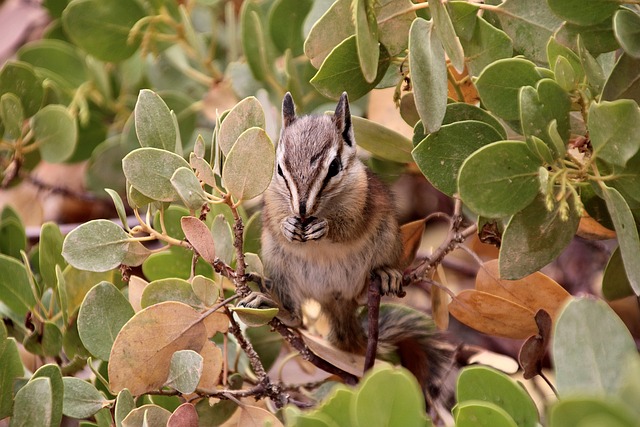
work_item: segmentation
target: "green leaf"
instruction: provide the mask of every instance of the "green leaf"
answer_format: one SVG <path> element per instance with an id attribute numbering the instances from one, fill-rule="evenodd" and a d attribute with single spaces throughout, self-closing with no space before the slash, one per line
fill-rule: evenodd
<path id="1" fill-rule="evenodd" d="M 274 57 L 268 36 L 264 29 L 265 24 L 261 18 L 264 14 L 260 8 L 260 4 L 254 0 L 243 2 L 240 14 L 242 47 L 244 52 L 244 56 L 254 76 L 257 80 L 262 81 L 273 74 L 272 64 L 274 63 Z"/>
<path id="2" fill-rule="evenodd" d="M 524 142 L 512 141 L 499 141 L 481 148 L 465 160 L 459 173 L 458 186 L 462 200 L 475 212 L 481 215 L 493 218 L 508 216 L 520 211 L 532 202 L 538 192 L 538 169 L 541 164 Z"/>
<path id="3" fill-rule="evenodd" d="M 366 0 L 354 0 L 352 4 L 353 12 L 352 18 L 355 24 L 356 36 L 356 45 L 361 71 L 367 83 L 371 83 L 375 81 L 377 75 L 380 52 L 378 40 L 378 29 L 375 11 L 373 7 L 373 2 Z"/>
<path id="4" fill-rule="evenodd" d="M 577 45 L 581 64 L 584 70 L 587 80 L 591 87 L 593 87 L 596 93 L 600 93 L 605 83 L 605 75 L 602 67 L 591 54 L 584 45 L 584 43 L 579 36 L 577 40 Z"/>
<path id="5" fill-rule="evenodd" d="M 142 147 L 153 147 L 173 152 L 176 146 L 176 131 L 174 127 L 169 108 L 161 97 L 151 90 L 144 89 L 140 91 L 134 110 L 136 134 L 139 142 Z"/>
<path id="6" fill-rule="evenodd" d="M 166 426 L 171 414 L 168 410 L 156 405 L 144 405 L 131 411 L 127 417 L 123 420 L 122 425 L 124 427 L 143 427 Z"/>
<path id="7" fill-rule="evenodd" d="M 129 183 L 145 196 L 157 201 L 163 201 L 167 202 L 174 201 L 177 197 L 175 190 L 171 184 L 170 179 L 178 168 L 183 167 L 189 168 L 189 164 L 180 156 L 172 152 L 150 147 L 145 147 L 133 151 L 123 158 L 122 163 L 123 167 L 123 171 Z"/>
<path id="8" fill-rule="evenodd" d="M 468 41 L 473 37 L 478 20 L 478 6 L 472 3 L 469 3 L 465 1 L 450 1 L 448 4 L 452 22 L 456 33 L 461 39 L 461 40 Z"/>
<path id="9" fill-rule="evenodd" d="M 203 306 L 199 298 L 195 294 L 190 283 L 183 279 L 171 278 L 166 278 L 153 281 L 146 286 L 142 294 L 141 303 L 142 309 L 158 303 L 166 301 L 177 301 L 195 307 Z"/>
<path id="10" fill-rule="evenodd" d="M 640 58 L 640 14 L 629 9 L 624 8 L 617 11 L 614 16 L 613 23 L 614 34 L 625 52 L 636 58 Z"/>
<path id="11" fill-rule="evenodd" d="M 63 105 L 47 105 L 36 113 L 33 117 L 31 123 L 31 127 L 43 159 L 49 162 L 56 163 L 67 160 L 73 153 L 76 147 L 78 133 L 75 119 Z"/>
<path id="12" fill-rule="evenodd" d="M 615 228 L 626 273 L 630 284 L 636 295 L 640 295 L 640 265 L 637 261 L 637 254 L 640 253 L 640 239 L 635 221 L 628 204 L 618 191 L 614 188 L 608 187 L 603 185 L 602 190 L 607 207 Z"/>
<path id="13" fill-rule="evenodd" d="M 43 279 L 45 286 L 50 287 L 55 289 L 57 284 L 56 269 L 56 264 L 63 270 L 67 264 L 62 255 L 63 237 L 57 224 L 52 222 L 48 222 L 42 225 L 40 234 L 39 255 L 39 263 L 40 273 Z"/>
<path id="14" fill-rule="evenodd" d="M 26 426 L 32 426 L 53 427 L 52 423 L 53 407 L 53 400 L 51 384 L 51 380 L 47 377 L 40 377 L 30 381 L 16 393 L 14 405 L 14 409 L 9 426 L 11 427 Z"/>
<path id="15" fill-rule="evenodd" d="M 118 225 L 108 220 L 92 220 L 82 224 L 67 235 L 63 244 L 62 254 L 66 261 L 77 269 L 99 272 L 107 271 L 119 267 L 128 251 L 130 236 Z"/>
<path id="16" fill-rule="evenodd" d="M 278 308 L 272 308 L 260 309 L 245 307 L 233 307 L 231 310 L 236 314 L 237 314 L 241 321 L 248 326 L 253 327 L 257 327 L 262 326 L 266 324 L 270 321 L 278 314 L 279 310 Z"/>
<path id="17" fill-rule="evenodd" d="M 547 43 L 563 22 L 550 10 L 546 0 L 507 0 L 498 6 L 505 13 L 496 13 L 502 28 L 513 41 L 514 49 L 536 63 L 543 63 L 547 61 L 546 49 Z"/>
<path id="18" fill-rule="evenodd" d="M 391 56 L 395 56 L 404 52 L 408 45 L 408 36 L 411 25 L 416 16 L 414 12 L 410 10 L 413 4 L 410 0 L 379 0 L 374 2 L 373 1 L 378 21 L 378 29 L 379 41 L 384 46 Z M 347 25 L 342 26 L 347 27 Z"/>
<path id="19" fill-rule="evenodd" d="M 19 98 L 24 112 L 24 117 L 31 117 L 39 110 L 43 102 L 44 92 L 41 79 L 37 77 L 32 66 L 28 63 L 11 61 L 6 63 L 0 72 L 0 97 L 8 93 L 12 93 Z"/>
<path id="20" fill-rule="evenodd" d="M 640 103 L 640 58 L 634 58 L 626 53 L 621 55 L 610 74 L 603 88 L 601 100 L 612 101 L 626 98 L 635 100 L 638 103 Z"/>
<path id="21" fill-rule="evenodd" d="M 88 53 L 100 60 L 110 62 L 121 61 L 131 56 L 138 48 L 140 44 L 140 37 L 135 37 L 129 41 L 130 31 L 139 20 L 146 16 L 145 11 L 137 1 L 124 2 L 117 0 L 73 0 L 65 9 L 62 15 L 62 22 L 66 33 L 73 42 Z"/>
<path id="22" fill-rule="evenodd" d="M 280 52 L 284 53 L 287 49 L 291 49 L 293 55 L 296 56 L 303 54 L 303 48 L 304 38 L 302 32 L 303 23 L 312 6 L 313 2 L 309 0 L 277 0 L 270 9 L 269 18 L 269 32 L 273 40 L 274 44 Z"/>
<path id="23" fill-rule="evenodd" d="M 444 51 L 441 42 L 433 30 L 433 22 L 418 18 L 411 25 L 409 40 L 409 53 L 415 102 L 417 110 L 424 126 L 429 133 L 437 131 L 440 127 L 445 114 L 447 99 L 447 74 Z"/>
<path id="24" fill-rule="evenodd" d="M 223 214 L 219 214 L 214 219 L 211 225 L 211 233 L 213 237 L 215 245 L 217 256 L 227 264 L 231 265 L 234 257 L 235 250 L 233 244 L 233 238 L 229 223 L 228 223 Z"/>
<path id="25" fill-rule="evenodd" d="M 538 195 L 533 202 L 512 217 L 503 233 L 500 254 L 500 277 L 509 280 L 519 279 L 537 271 L 558 257 L 561 252 L 572 240 L 578 227 L 580 217 L 577 213 L 572 203 L 568 215 L 568 219 L 562 220 L 560 212 L 560 208 L 557 204 L 552 211 L 547 210 L 544 196 Z"/>
<path id="26" fill-rule="evenodd" d="M 379 158 L 401 163 L 407 163 L 412 161 L 411 153 L 412 145 L 410 141 L 405 137 L 389 128 L 367 119 L 356 116 L 352 116 L 354 134 L 357 145 L 365 149 L 375 156 Z"/>
<path id="27" fill-rule="evenodd" d="M 129 390 L 125 388 L 118 393 L 115 406 L 115 419 L 116 427 L 122 427 L 122 422 L 131 411 L 136 408 L 134 399 L 132 395 Z"/>
<path id="28" fill-rule="evenodd" d="M 534 427 L 538 425 L 539 419 L 537 408 L 531 397 L 522 386 L 504 374 L 494 369 L 483 366 L 468 366 L 461 371 L 457 379 L 456 392 L 457 400 L 459 404 L 471 401 L 481 401 L 495 404 L 505 411 L 515 422 L 519 427 Z"/>
<path id="29" fill-rule="evenodd" d="M 62 420 L 63 412 L 63 400 L 64 388 L 62 374 L 59 366 L 54 364 L 48 364 L 40 367 L 33 375 L 30 381 L 31 381 L 37 378 L 49 378 L 52 392 L 52 404 L 51 425 L 56 427 L 59 426 Z"/>
<path id="30" fill-rule="evenodd" d="M 20 356 L 17 344 L 14 338 L 6 338 L 6 331 L 3 324 L 0 328 L 4 331 L 4 336 L 0 342 L 0 420 L 12 414 L 13 398 L 13 385 L 15 380 L 24 374 L 24 368 Z"/>
<path id="31" fill-rule="evenodd" d="M 520 118 L 519 113 L 518 103 L 520 88 L 524 86 L 530 86 L 535 87 L 537 82 L 541 79 L 535 68 L 535 64 L 527 60 L 520 58 L 510 58 L 495 61 L 483 70 L 476 83 L 479 94 L 486 108 L 499 117 L 505 120 L 517 120 Z"/>
<path id="32" fill-rule="evenodd" d="M 614 395 L 625 372 L 619 368 L 628 354 L 636 351 L 635 344 L 626 326 L 605 302 L 587 298 L 577 298 L 570 301 L 560 313 L 555 323 L 553 350 L 557 389 L 561 398 L 574 394 L 605 395 Z"/>
<path id="33" fill-rule="evenodd" d="M 385 48 L 381 45 L 376 79 L 372 82 L 368 83 L 362 73 L 358 57 L 355 35 L 346 39 L 333 49 L 327 57 L 318 71 L 309 82 L 322 94 L 328 98 L 337 99 L 344 91 L 348 92 L 349 98 L 352 102 L 363 96 L 375 87 L 383 77 L 390 63 L 390 58 Z"/>
<path id="34" fill-rule="evenodd" d="M 170 367 L 166 385 L 179 391 L 184 394 L 189 394 L 195 391 L 201 377 L 203 366 L 203 356 L 192 350 L 181 350 L 175 352 L 171 359 Z"/>
<path id="35" fill-rule="evenodd" d="M 168 251 L 164 251 L 160 253 L 154 253 L 145 260 L 142 266 L 143 273 L 148 280 L 157 280 L 167 278 L 177 278 L 188 279 L 191 274 L 191 266 L 193 258 L 193 251 L 180 247 L 171 247 Z M 209 277 L 213 274 L 213 268 L 208 264 L 204 262 L 198 262 L 196 269 L 196 274 L 200 274 Z"/>
<path id="36" fill-rule="evenodd" d="M 453 410 L 455 421 L 457 427 L 517 427 L 516 423 L 502 407 L 492 403 L 480 401 L 468 401 L 458 404 Z"/>
<path id="37" fill-rule="evenodd" d="M 619 48 L 619 44 L 614 35 L 612 21 L 611 19 L 606 19 L 598 24 L 588 26 L 584 26 L 565 22 L 555 35 L 558 41 L 567 46 L 574 46 L 578 37 L 581 39 L 587 49 L 594 55 L 611 52 Z"/>
<path id="38" fill-rule="evenodd" d="M 33 66 L 38 75 L 52 80 L 66 90 L 74 90 L 91 78 L 83 55 L 81 55 L 76 47 L 62 40 L 47 39 L 43 39 L 28 43 L 20 48 L 17 53 L 19 59 Z"/>
<path id="39" fill-rule="evenodd" d="M 43 323 L 43 330 L 42 335 L 39 340 L 41 347 L 42 355 L 52 357 L 58 356 L 62 349 L 62 345 L 63 337 L 60 328 L 54 323 L 48 321 Z"/>
<path id="40" fill-rule="evenodd" d="M 224 184 L 229 193 L 238 200 L 249 200 L 263 193 L 271 182 L 275 160 L 275 150 L 269 137 L 263 129 L 254 127 L 247 130 L 240 135 L 236 143 L 230 151 L 224 164 L 222 176 Z"/>
<path id="41" fill-rule="evenodd" d="M 201 303 L 208 307 L 212 306 L 217 300 L 219 298 L 221 289 L 214 281 L 207 277 L 197 275 L 192 279 L 191 284 L 192 290 Z"/>
<path id="42" fill-rule="evenodd" d="M 467 59 L 467 64 L 470 74 L 477 77 L 485 68 L 499 59 L 510 58 L 513 54 L 513 42 L 505 32 L 495 27 L 482 18 L 477 16 L 477 22 L 474 28 L 473 35 L 469 40 L 461 39 Z"/>
<path id="43" fill-rule="evenodd" d="M 255 212 L 249 219 L 245 224 L 244 230 L 243 249 L 246 254 L 248 252 L 253 253 L 261 253 L 261 243 L 262 225 L 261 212 Z"/>
<path id="44" fill-rule="evenodd" d="M 412 154 L 418 166 L 427 179 L 439 190 L 446 194 L 451 196 L 458 191 L 457 181 L 460 168 L 463 162 L 478 149 L 493 142 L 501 140 L 502 136 L 491 126 L 482 122 L 470 120 L 465 120 L 442 126 L 438 131 L 430 134 L 413 150 Z"/>
<path id="45" fill-rule="evenodd" d="M 19 219 L 13 217 L 0 221 L 0 253 L 10 256 L 17 259 L 21 259 L 21 251 L 26 251 L 27 242 L 25 228 Z"/>
<path id="46" fill-rule="evenodd" d="M 60 287 L 64 281 L 64 292 L 61 291 L 61 295 L 66 295 L 63 299 L 62 307 L 66 305 L 69 318 L 74 317 L 76 311 L 82 303 L 86 294 L 94 287 L 96 283 L 103 281 L 114 282 L 114 271 L 96 272 L 76 269 L 72 265 L 68 265 L 65 269 L 62 276 L 63 280 L 59 285 Z"/>
<path id="47" fill-rule="evenodd" d="M 0 97 L 0 122 L 4 127 L 4 133 L 3 138 L 14 141 L 20 138 L 22 134 L 22 129 L 24 118 L 24 113 L 20 99 L 14 93 L 6 93 Z"/>
<path id="48" fill-rule="evenodd" d="M 315 68 L 319 68 L 333 49 L 346 39 L 355 34 L 355 27 L 351 17 L 351 0 L 337 0 L 331 6 L 315 23 L 311 29 L 304 44 L 304 53 L 309 58 L 311 63 Z"/>
<path id="49" fill-rule="evenodd" d="M 0 254 L 0 271 L 3 271 L 0 275 L 0 301 L 19 316 L 23 317 L 35 306 L 36 302 L 33 291 L 30 285 L 29 280 L 25 266 L 14 258 Z"/>
<path id="50" fill-rule="evenodd" d="M 451 124 L 459 121 L 470 120 L 482 122 L 492 127 L 501 135 L 502 139 L 507 139 L 507 133 L 502 124 L 486 110 L 473 105 L 460 102 L 447 104 L 446 111 L 443 121 L 443 125 Z"/>
<path id="51" fill-rule="evenodd" d="M 103 281 L 94 286 L 86 295 L 82 303 L 78 316 L 78 329 L 79 335 L 85 348 L 101 360 L 108 361 L 112 346 L 117 335 L 124 325 L 135 313 L 130 303 L 120 291 L 111 283 Z"/>
<path id="52" fill-rule="evenodd" d="M 627 162 L 639 150 L 638 139 L 640 132 L 640 109 L 635 101 L 622 99 L 611 102 L 605 101 L 598 103 L 593 103 L 589 109 L 588 124 L 590 138 L 593 146 L 593 155 L 615 165 L 624 166 Z"/>
<path id="53" fill-rule="evenodd" d="M 559 401 L 551 407 L 549 415 L 549 427 L 582 426 L 633 427 L 637 425 L 637 418 L 624 406 L 610 397 L 604 398 L 575 397 L 565 398 Z"/>
<path id="54" fill-rule="evenodd" d="M 183 167 L 179 167 L 174 173 L 170 179 L 172 185 L 187 208 L 194 210 L 200 209 L 207 200 L 207 198 L 200 182 L 191 168 Z"/>
<path id="55" fill-rule="evenodd" d="M 181 240 L 185 238 L 181 223 L 183 217 L 190 215 L 189 211 L 184 207 L 176 205 L 172 205 L 164 210 L 164 219 L 158 211 L 153 218 L 153 228 L 157 231 L 162 232 L 164 229 L 168 235 L 178 240 Z M 164 228 L 162 224 L 162 219 L 164 220 Z"/>
<path id="56" fill-rule="evenodd" d="M 572 50 L 558 42 L 554 36 L 548 40 L 546 47 L 547 58 L 549 65 L 553 66 L 560 57 L 564 58 L 569 64 L 574 73 L 576 81 L 581 81 L 584 77 L 584 71 L 579 56 Z"/>
<path id="57" fill-rule="evenodd" d="M 277 334 L 273 334 L 269 325 L 259 327 L 247 328 L 245 331 L 249 340 L 258 354 L 263 365 L 267 371 L 271 368 L 278 358 L 283 344 L 283 338 Z"/>
<path id="58" fill-rule="evenodd" d="M 441 42 L 445 52 L 451 63 L 458 72 L 462 73 L 465 65 L 463 48 L 455 31 L 449 12 L 445 3 L 437 1 L 430 4 L 430 12 L 433 19 L 433 24 L 438 38 Z"/>
<path id="59" fill-rule="evenodd" d="M 363 378 L 360 384 L 360 389 L 357 393 L 351 407 L 352 420 L 356 420 L 359 426 L 426 426 L 431 424 L 426 416 L 424 398 L 420 387 L 415 378 L 404 369 L 374 368 L 368 375 Z M 388 399 L 388 395 L 394 398 Z"/>
<path id="60" fill-rule="evenodd" d="M 251 96 L 242 100 L 231 109 L 222 122 L 217 139 L 218 144 L 224 155 L 227 156 L 232 147 L 243 132 L 252 127 L 265 128 L 266 124 L 264 112 L 260 103 L 255 97 Z"/>
<path id="61" fill-rule="evenodd" d="M 90 383 L 79 378 L 71 377 L 63 377 L 64 387 L 63 413 L 67 416 L 73 418 L 82 419 L 87 418 L 93 415 L 108 403 L 102 394 Z"/>
<path id="62" fill-rule="evenodd" d="M 530 86 L 525 86 L 521 88 L 519 99 L 520 122 L 524 136 L 528 138 L 537 137 L 544 141 L 556 158 L 563 156 L 566 150 L 565 145 L 568 140 L 570 131 L 569 116 L 571 101 L 566 92 L 555 82 L 549 79 L 543 79 L 538 82 L 536 90 Z M 550 124 L 555 121 L 555 128 L 560 135 L 562 143 L 557 145 L 549 131 Z"/>
<path id="63" fill-rule="evenodd" d="M 608 301 L 612 301 L 630 296 L 635 295 L 628 278 L 626 274 L 620 249 L 618 246 L 611 256 L 605 268 L 602 283 L 602 291 L 603 295 Z"/>
<path id="64" fill-rule="evenodd" d="M 602 0 L 595 0 L 586 2 L 581 0 L 547 0 L 549 6 L 554 13 L 562 19 L 578 25 L 587 26 L 599 23 L 610 18 L 619 7 L 618 1 Z"/>

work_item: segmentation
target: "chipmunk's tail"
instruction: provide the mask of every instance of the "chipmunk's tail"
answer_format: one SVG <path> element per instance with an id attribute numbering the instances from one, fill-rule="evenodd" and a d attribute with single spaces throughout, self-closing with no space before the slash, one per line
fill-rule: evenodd
<path id="1" fill-rule="evenodd" d="M 451 346 L 445 342 L 437 330 L 431 317 L 407 306 L 395 304 L 381 304 L 379 318 L 379 330 L 378 357 L 393 362 L 399 363 L 413 373 L 422 387 L 428 401 L 434 401 L 442 392 L 444 376 L 450 366 L 453 353 Z M 366 332 L 368 323 L 365 309 L 364 313 L 363 325 Z"/>

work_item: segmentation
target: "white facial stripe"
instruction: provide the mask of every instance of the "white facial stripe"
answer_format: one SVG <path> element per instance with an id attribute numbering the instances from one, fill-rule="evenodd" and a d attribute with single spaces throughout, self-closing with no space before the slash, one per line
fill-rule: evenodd
<path id="1" fill-rule="evenodd" d="M 283 153 L 278 153 L 277 160 L 277 164 L 281 169 L 284 177 L 278 176 L 278 179 L 284 179 L 286 182 L 285 186 L 287 186 L 291 194 L 291 199 L 290 201 L 293 212 L 299 215 L 299 198 L 298 189 L 296 185 L 294 180 L 289 172 L 286 168 L 284 164 L 284 157 Z"/>
<path id="2" fill-rule="evenodd" d="M 308 197 L 307 204 L 308 209 L 314 209 L 317 197 L 323 186 L 324 180 L 328 172 L 329 166 L 335 158 L 337 154 L 337 147 L 332 147 L 327 156 L 324 157 L 324 162 L 322 166 L 322 172 L 315 181 L 310 189 Z M 344 163 L 342 159 L 340 160 Z"/>

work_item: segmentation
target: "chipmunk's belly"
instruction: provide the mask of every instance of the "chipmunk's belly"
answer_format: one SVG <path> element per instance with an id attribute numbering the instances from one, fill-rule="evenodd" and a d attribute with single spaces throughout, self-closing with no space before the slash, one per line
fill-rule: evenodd
<path id="1" fill-rule="evenodd" d="M 292 276 L 292 282 L 304 291 L 304 297 L 314 299 L 320 302 L 345 299 L 358 299 L 363 296 L 370 272 L 371 257 L 361 251 L 353 245 L 337 244 L 326 242 L 307 242 L 290 246 L 290 255 L 298 260 L 294 261 L 302 268 L 290 269 Z"/>

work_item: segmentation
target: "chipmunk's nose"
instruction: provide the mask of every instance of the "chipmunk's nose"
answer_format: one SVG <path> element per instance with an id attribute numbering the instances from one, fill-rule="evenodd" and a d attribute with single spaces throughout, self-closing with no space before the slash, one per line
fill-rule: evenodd
<path id="1" fill-rule="evenodd" d="M 299 215 L 301 218 L 305 218 L 306 216 L 306 203 L 307 203 L 306 199 L 301 201 L 300 200 L 299 209 Z"/>

